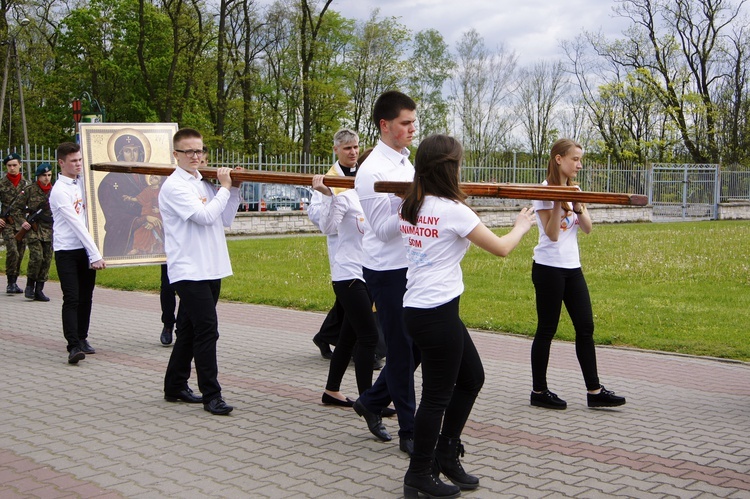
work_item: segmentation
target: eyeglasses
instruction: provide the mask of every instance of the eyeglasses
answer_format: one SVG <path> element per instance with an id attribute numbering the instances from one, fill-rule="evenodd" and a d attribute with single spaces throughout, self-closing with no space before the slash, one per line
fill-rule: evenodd
<path id="1" fill-rule="evenodd" d="M 201 157 L 205 154 L 206 154 L 208 150 L 206 146 L 201 149 L 193 149 L 183 150 L 175 149 L 176 152 L 182 153 L 189 157 Z"/>

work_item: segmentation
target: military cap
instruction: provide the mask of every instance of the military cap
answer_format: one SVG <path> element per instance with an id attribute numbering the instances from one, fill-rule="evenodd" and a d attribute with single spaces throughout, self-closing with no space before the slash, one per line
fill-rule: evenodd
<path id="1" fill-rule="evenodd" d="M 46 173 L 52 171 L 52 166 L 48 163 L 45 162 L 40 164 L 36 170 L 36 175 L 37 177 Z"/>
<path id="2" fill-rule="evenodd" d="M 21 161 L 21 157 L 19 154 L 15 153 L 10 153 L 10 154 L 6 156 L 3 160 L 3 164 L 5 165 L 9 162 L 15 159 L 16 160 Z"/>

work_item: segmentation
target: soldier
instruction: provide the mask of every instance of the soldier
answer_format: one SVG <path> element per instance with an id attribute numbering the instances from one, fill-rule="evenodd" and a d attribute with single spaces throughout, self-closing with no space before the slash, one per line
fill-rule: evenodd
<path id="1" fill-rule="evenodd" d="M 42 163 L 36 170 L 37 181 L 28 188 L 25 197 L 25 202 L 28 214 L 27 221 L 30 225 L 30 229 L 25 235 L 25 240 L 29 250 L 29 259 L 27 269 L 27 282 L 24 292 L 26 299 L 46 302 L 51 300 L 42 292 L 47 278 L 53 255 L 52 241 L 53 220 L 49 200 L 51 190 L 52 166 L 48 163 Z"/>
<path id="2" fill-rule="evenodd" d="M 24 217 L 25 206 L 23 200 L 26 183 L 20 171 L 21 163 L 21 156 L 16 153 L 12 153 L 2 159 L 7 171 L 6 175 L 0 181 L 0 202 L 2 206 L 2 212 L 0 212 L 0 225 L 6 250 L 6 268 L 7 284 L 6 293 L 11 294 L 23 292 L 16 283 L 26 246 L 24 241 L 15 241 L 15 234 L 21 229 L 24 224 L 28 226 Z"/>

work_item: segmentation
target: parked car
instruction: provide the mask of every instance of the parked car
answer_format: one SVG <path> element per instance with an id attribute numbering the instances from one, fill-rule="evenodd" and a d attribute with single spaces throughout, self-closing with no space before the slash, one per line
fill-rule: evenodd
<path id="1" fill-rule="evenodd" d="M 242 182 L 240 186 L 240 202 L 239 211 L 290 211 L 303 209 L 303 203 L 300 195 L 295 186 L 290 185 L 253 182 Z"/>
<path id="2" fill-rule="evenodd" d="M 303 186 L 295 186 L 296 189 L 300 197 L 300 201 L 302 205 L 301 209 L 305 210 L 308 208 L 313 196 L 313 190 L 311 187 Z"/>

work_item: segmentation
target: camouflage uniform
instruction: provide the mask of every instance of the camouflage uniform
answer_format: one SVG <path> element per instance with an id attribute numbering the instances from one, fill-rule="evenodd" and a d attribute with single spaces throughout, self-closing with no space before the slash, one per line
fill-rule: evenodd
<path id="1" fill-rule="evenodd" d="M 27 280 L 39 283 L 46 282 L 53 255 L 52 240 L 53 219 L 49 203 L 49 195 L 50 191 L 44 192 L 38 183 L 34 183 L 27 191 L 25 202 L 27 209 L 28 217 L 34 217 L 32 224 L 32 229 L 28 231 L 24 240 L 29 248 L 29 258 L 27 270 Z M 35 214 L 39 209 L 43 211 Z"/>
<path id="2" fill-rule="evenodd" d="M 26 246 L 24 241 L 19 242 L 15 240 L 14 236 L 21 229 L 21 225 L 25 219 L 25 212 L 24 195 L 20 195 L 16 200 L 11 209 L 10 216 L 13 220 L 13 223 L 9 223 L 6 219 L 6 225 L 2 232 L 4 242 L 6 250 L 6 274 L 9 279 L 15 280 L 19 275 L 21 262 L 23 258 Z M 6 175 L 0 179 L 0 203 L 2 203 L 2 211 L 0 215 L 4 214 L 10 204 L 16 197 L 27 186 L 23 177 L 16 188 Z"/>

